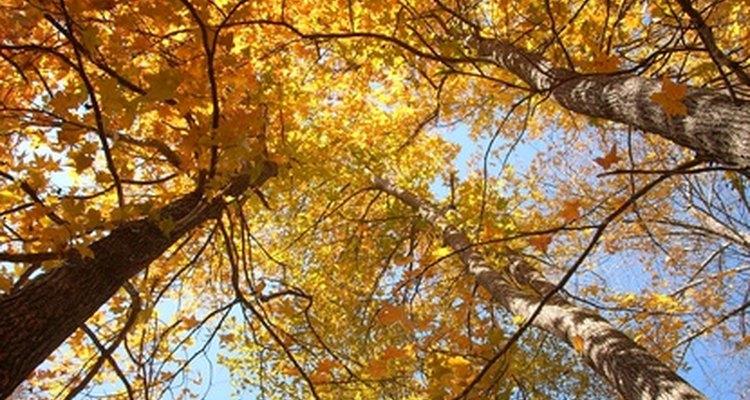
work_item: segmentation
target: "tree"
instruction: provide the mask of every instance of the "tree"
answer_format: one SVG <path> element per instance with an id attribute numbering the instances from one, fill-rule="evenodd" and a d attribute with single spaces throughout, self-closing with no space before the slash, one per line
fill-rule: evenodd
<path id="1" fill-rule="evenodd" d="M 97 383 L 113 382 L 120 397 L 159 397 L 179 386 L 177 377 L 197 374 L 190 365 L 216 341 L 233 355 L 219 354 L 219 361 L 234 373 L 239 391 L 249 386 L 269 397 L 280 391 L 287 397 L 448 397 L 487 394 L 503 398 L 538 396 L 598 398 L 615 390 L 626 398 L 699 398 L 703 396 L 673 372 L 690 342 L 713 333 L 740 351 L 748 347 L 744 313 L 750 303 L 737 287 L 747 287 L 746 261 L 750 251 L 747 192 L 750 146 L 747 59 L 747 3 L 674 1 L 622 2 L 438 1 L 317 2 L 177 1 L 163 4 L 90 0 L 78 2 L 13 2 L 3 8 L 1 141 L 3 219 L 0 288 L 0 395 L 7 396 L 25 379 L 25 394 L 76 396 Z M 438 131 L 458 124 L 486 148 L 481 166 L 460 180 L 452 162 L 458 149 Z M 637 270 L 653 279 L 618 287 L 597 274 L 612 273 L 616 255 L 640 260 Z M 446 184 L 445 215 L 428 205 L 435 197 L 429 187 L 442 177 Z M 612 385 L 610 390 L 573 359 L 577 353 Z M 522 147 L 542 147 L 530 164 L 512 155 Z M 556 306 L 565 324 L 560 330 L 545 313 Z M 602 324 L 609 336 L 590 336 L 589 323 Z M 529 326 L 541 327 L 563 340 L 549 339 L 543 331 L 522 335 Z M 593 307 L 626 325 L 605 324 Z M 459 241 L 442 240 L 445 227 L 460 234 Z M 425 221 L 411 207 L 433 210 Z M 495 309 L 492 298 L 516 317 Z M 482 258 L 480 270 L 467 261 Z"/>

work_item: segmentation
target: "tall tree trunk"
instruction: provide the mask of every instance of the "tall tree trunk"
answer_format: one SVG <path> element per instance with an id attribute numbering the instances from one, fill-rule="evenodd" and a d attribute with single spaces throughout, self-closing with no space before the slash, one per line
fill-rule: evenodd
<path id="1" fill-rule="evenodd" d="M 587 363 L 627 400 L 659 399 L 670 400 L 705 399 L 703 395 L 681 378 L 667 366 L 629 338 L 596 313 L 572 304 L 560 295 L 554 295 L 541 309 L 540 313 L 532 320 L 532 325 L 558 337 L 576 349 Z M 512 314 L 528 320 L 541 303 L 542 298 L 554 288 L 541 274 L 519 258 L 506 260 L 510 265 L 505 275 L 492 267 L 462 231 L 449 223 L 445 217 L 435 207 L 410 192 L 398 188 L 385 179 L 375 178 L 375 186 L 418 210 L 423 217 L 442 232 L 444 243 L 460 254 L 461 259 L 480 286 L 487 290 L 495 301 Z M 516 286 L 514 280 L 535 290 L 538 294 L 531 293 Z"/>
<path id="2" fill-rule="evenodd" d="M 750 102 L 744 101 L 733 102 L 731 98 L 716 91 L 688 87 L 686 96 L 681 100 L 687 108 L 687 115 L 668 117 L 664 114 L 660 106 L 651 99 L 651 95 L 661 90 L 661 82 L 629 74 L 591 75 L 580 74 L 567 69 L 554 67 L 549 61 L 535 55 L 527 53 L 500 39 L 479 38 L 474 40 L 480 55 L 489 58 L 501 67 L 521 79 L 534 90 L 549 92 L 553 99 L 568 110 L 585 115 L 623 123 L 661 136 L 695 151 L 700 157 L 723 164 L 741 167 L 750 167 Z"/>
<path id="3" fill-rule="evenodd" d="M 141 271 L 157 258 L 181 237 L 209 219 L 218 217 L 224 205 L 221 196 L 210 202 L 203 202 L 199 194 L 193 193 L 179 199 L 159 211 L 156 218 L 146 218 L 126 223 L 114 229 L 105 237 L 93 243 L 90 247 L 94 254 L 94 258 L 83 258 L 74 250 L 67 253 L 61 266 L 36 278 L 20 289 L 0 299 L 0 398 L 6 398 L 41 363 L 104 304 L 108 301 L 123 284 Z M 259 176 L 253 178 L 247 175 L 238 176 L 225 191 L 225 195 L 237 196 L 251 186 L 258 186 L 276 174 L 276 165 L 266 162 Z M 171 219 L 176 222 L 175 228 L 166 235 L 159 227 L 157 220 Z"/>

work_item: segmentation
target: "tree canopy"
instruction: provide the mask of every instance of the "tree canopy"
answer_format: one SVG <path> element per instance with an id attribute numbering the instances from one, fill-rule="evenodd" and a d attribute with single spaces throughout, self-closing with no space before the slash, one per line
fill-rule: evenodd
<path id="1" fill-rule="evenodd" d="M 5 1 L 0 11 L 0 397 L 194 398 L 211 389 L 213 365 L 228 369 L 236 395 L 263 398 L 527 399 L 554 398 L 698 399 L 716 388 L 683 380 L 694 346 L 720 348 L 740 364 L 748 358 L 750 287 L 750 74 L 750 2 L 746 0 L 332 0 Z M 739 371 L 722 393 L 749 394 Z"/>

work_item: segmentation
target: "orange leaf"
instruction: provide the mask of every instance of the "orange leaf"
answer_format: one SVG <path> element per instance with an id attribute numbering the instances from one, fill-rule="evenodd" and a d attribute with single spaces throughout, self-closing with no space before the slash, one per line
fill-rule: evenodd
<path id="1" fill-rule="evenodd" d="M 614 164 L 623 159 L 617 155 L 617 146 L 618 145 L 614 144 L 609 152 L 601 157 L 594 158 L 594 161 L 599 165 L 606 170 L 610 168 Z"/>
<path id="2" fill-rule="evenodd" d="M 226 333 L 228 334 L 219 334 L 219 339 L 222 344 L 227 344 L 233 342 L 234 342 L 235 339 L 234 334 L 230 333 Z"/>
<path id="3" fill-rule="evenodd" d="M 114 8 L 117 4 L 118 3 L 114 0 L 94 0 L 90 3 L 92 7 L 98 10 L 110 10 Z"/>
<path id="4" fill-rule="evenodd" d="M 381 310 L 378 315 L 378 320 L 381 325 L 389 325 L 399 323 L 404 329 L 411 329 L 413 325 L 404 307 L 405 306 L 397 305 L 386 304 Z"/>
<path id="5" fill-rule="evenodd" d="M 651 99 L 660 106 L 662 110 L 668 118 L 677 115 L 687 115 L 687 108 L 682 101 L 687 92 L 687 86 L 674 83 L 664 76 L 662 79 L 662 88 L 660 92 L 657 92 L 651 95 Z"/>
<path id="6" fill-rule="evenodd" d="M 330 370 L 337 366 L 338 366 L 338 362 L 329 358 L 325 358 L 319 363 L 317 369 L 315 370 L 319 373 L 321 373 L 325 374 L 330 372 Z"/>
<path id="7" fill-rule="evenodd" d="M 404 358 L 407 356 L 407 352 L 403 349 L 399 348 L 396 348 L 392 346 L 389 346 L 384 352 L 382 356 L 383 361 L 384 360 L 399 359 Z"/>
<path id="8" fill-rule="evenodd" d="M 380 379 L 387 376 L 387 366 L 382 360 L 374 359 L 369 362 L 368 366 L 364 370 L 368 375 L 374 379 Z"/>
<path id="9" fill-rule="evenodd" d="M 529 242 L 534 248 L 543 253 L 546 253 L 548 247 L 552 240 L 552 235 L 539 235 L 529 238 Z"/>
<path id="10" fill-rule="evenodd" d="M 182 320 L 182 322 L 184 325 L 186 329 L 192 329 L 196 327 L 201 322 L 194 317 L 193 315 Z"/>
<path id="11" fill-rule="evenodd" d="M 396 265 L 404 265 L 411 264 L 414 260 L 413 256 L 407 255 L 398 255 L 393 258 L 393 263 Z"/>
<path id="12" fill-rule="evenodd" d="M 571 338 L 571 343 L 576 351 L 579 353 L 583 352 L 584 345 L 584 341 L 582 337 L 578 336 L 575 336 Z"/>
<path id="13" fill-rule="evenodd" d="M 310 381 L 314 384 L 321 384 L 326 383 L 329 379 L 328 375 L 326 373 L 316 372 L 310 376 Z"/>
<path id="14" fill-rule="evenodd" d="M 81 151 L 79 152 L 72 152 L 70 156 L 73 161 L 73 165 L 75 168 L 77 173 L 81 173 L 88 169 L 94 163 L 94 158 L 93 154 L 88 153 Z"/>
<path id="15" fill-rule="evenodd" d="M 563 202 L 563 206 L 559 214 L 565 221 L 565 222 L 569 222 L 576 219 L 580 217 L 580 211 L 579 213 L 580 204 L 580 200 L 567 200 Z"/>
<path id="16" fill-rule="evenodd" d="M 605 54 L 606 53 L 597 52 L 594 59 L 591 63 L 592 69 L 596 72 L 605 73 L 609 73 L 616 72 L 619 68 L 620 64 L 620 60 L 616 56 Z"/>
<path id="17" fill-rule="evenodd" d="M 3 292 L 9 292 L 12 287 L 13 287 L 13 280 L 4 276 L 0 276 L 0 291 Z"/>

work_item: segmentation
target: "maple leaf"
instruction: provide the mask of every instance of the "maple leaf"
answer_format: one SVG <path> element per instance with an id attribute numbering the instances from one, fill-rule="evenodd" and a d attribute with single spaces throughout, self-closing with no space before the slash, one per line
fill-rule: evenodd
<path id="1" fill-rule="evenodd" d="M 399 324 L 405 329 L 410 330 L 413 328 L 413 324 L 408 315 L 408 314 L 403 305 L 398 305 L 386 304 L 380 311 L 378 314 L 378 320 L 381 325 L 386 325 Z"/>
<path id="2" fill-rule="evenodd" d="M 192 315 L 188 317 L 183 319 L 182 322 L 186 329 L 192 329 L 198 325 L 200 321 L 193 316 Z"/>
<path id="3" fill-rule="evenodd" d="M 65 213 L 67 215 L 73 217 L 83 214 L 85 207 L 84 203 L 71 198 L 66 198 L 61 201 L 60 205 Z"/>
<path id="4" fill-rule="evenodd" d="M 543 253 L 547 252 L 548 247 L 552 240 L 552 235 L 538 235 L 530 238 L 529 242 L 534 248 Z"/>
<path id="5" fill-rule="evenodd" d="M 172 218 L 165 218 L 158 221 L 158 226 L 161 231 L 165 236 L 169 236 L 174 228 L 176 227 L 175 222 Z"/>
<path id="6" fill-rule="evenodd" d="M 64 264 L 61 260 L 48 260 L 43 262 L 42 262 L 41 266 L 44 271 L 51 271 L 60 267 Z"/>
<path id="7" fill-rule="evenodd" d="M 383 352 L 382 359 L 384 360 L 388 360 L 405 358 L 408 354 L 406 350 L 402 348 L 398 348 L 390 346 Z"/>
<path id="8" fill-rule="evenodd" d="M 595 58 L 591 63 L 591 67 L 594 72 L 605 73 L 611 73 L 615 72 L 619 69 L 620 63 L 619 58 L 613 55 L 609 55 L 601 52 L 597 52 Z"/>
<path id="9" fill-rule="evenodd" d="M 432 258 L 437 260 L 440 259 L 444 258 L 454 253 L 453 249 L 449 247 L 440 247 L 434 250 L 433 250 L 431 254 Z"/>
<path id="10" fill-rule="evenodd" d="M 584 344 L 584 340 L 582 337 L 578 336 L 573 336 L 571 339 L 571 343 L 576 351 L 579 353 L 583 353 Z"/>
<path id="11" fill-rule="evenodd" d="M 329 373 L 333 368 L 338 366 L 339 362 L 330 358 L 325 358 L 319 363 L 317 368 L 316 371 L 320 373 Z"/>
<path id="12" fill-rule="evenodd" d="M 89 246 L 85 244 L 80 244 L 73 246 L 84 259 L 94 259 L 95 255 L 95 253 L 91 250 Z"/>
<path id="13" fill-rule="evenodd" d="M 411 264 L 414 260 L 413 256 L 407 255 L 398 255 L 393 258 L 393 263 L 396 265 L 406 265 Z"/>
<path id="14" fill-rule="evenodd" d="M 63 125 L 59 131 L 58 130 L 57 136 L 59 143 L 67 145 L 73 145 L 77 143 L 84 132 L 80 129 Z"/>
<path id="15" fill-rule="evenodd" d="M 80 174 L 82 173 L 90 167 L 91 167 L 94 161 L 94 156 L 90 153 L 81 151 L 79 152 L 72 152 L 71 157 L 73 161 L 73 165 L 77 173 Z"/>
<path id="16" fill-rule="evenodd" d="M 147 307 L 141 310 L 140 310 L 136 316 L 136 323 L 140 325 L 145 323 L 153 316 L 155 311 L 153 307 Z"/>
<path id="17" fill-rule="evenodd" d="M 314 384 L 321 384 L 327 382 L 329 377 L 328 374 L 315 371 L 311 376 L 310 374 L 310 381 Z"/>
<path id="18" fill-rule="evenodd" d="M 386 377 L 388 374 L 387 368 L 387 364 L 383 360 L 377 359 L 372 359 L 369 363 L 365 369 L 364 372 L 372 378 L 377 380 Z"/>
<path id="19" fill-rule="evenodd" d="M 13 280 L 4 276 L 0 276 L 0 291 L 5 292 L 9 292 L 10 290 L 13 286 Z"/>
<path id="20" fill-rule="evenodd" d="M 595 158 L 594 161 L 599 165 L 606 170 L 610 168 L 614 164 L 623 159 L 617 155 L 617 145 L 613 144 L 609 152 L 604 155 L 600 157 Z"/>
<path id="21" fill-rule="evenodd" d="M 150 84 L 147 98 L 148 98 L 158 101 L 162 101 L 171 98 L 174 94 L 181 82 L 181 78 L 180 74 L 172 69 L 164 69 L 155 74 L 147 76 L 147 80 Z"/>
<path id="22" fill-rule="evenodd" d="M 220 334 L 218 335 L 219 339 L 222 344 L 226 345 L 230 344 L 235 341 L 235 335 L 232 333 L 229 333 L 225 334 Z M 295 373 L 297 373 L 296 369 L 295 368 Z"/>
<path id="23" fill-rule="evenodd" d="M 92 1 L 91 2 L 91 6 L 96 9 L 103 10 L 110 10 L 116 6 L 118 1 L 114 0 L 94 0 Z"/>
<path id="24" fill-rule="evenodd" d="M 660 106 L 665 115 L 669 118 L 680 115 L 682 116 L 687 115 L 687 107 L 682 101 L 686 95 L 688 86 L 674 83 L 665 76 L 662 76 L 662 86 L 661 91 L 652 94 L 651 99 Z"/>
<path id="25" fill-rule="evenodd" d="M 559 213 L 560 216 L 564 219 L 566 223 L 574 220 L 580 217 L 580 213 L 579 209 L 581 205 L 579 200 L 575 199 L 571 200 L 567 200 L 563 201 L 563 205 Z"/>
<path id="26" fill-rule="evenodd" d="M 101 213 L 98 209 L 93 208 L 89 208 L 84 214 L 85 222 L 85 226 L 94 227 L 104 223 Z"/>
<path id="27" fill-rule="evenodd" d="M 0 199 L 4 202 L 8 202 L 8 203 L 22 199 L 22 196 L 20 196 L 11 191 L 7 190 L 0 190 Z"/>

